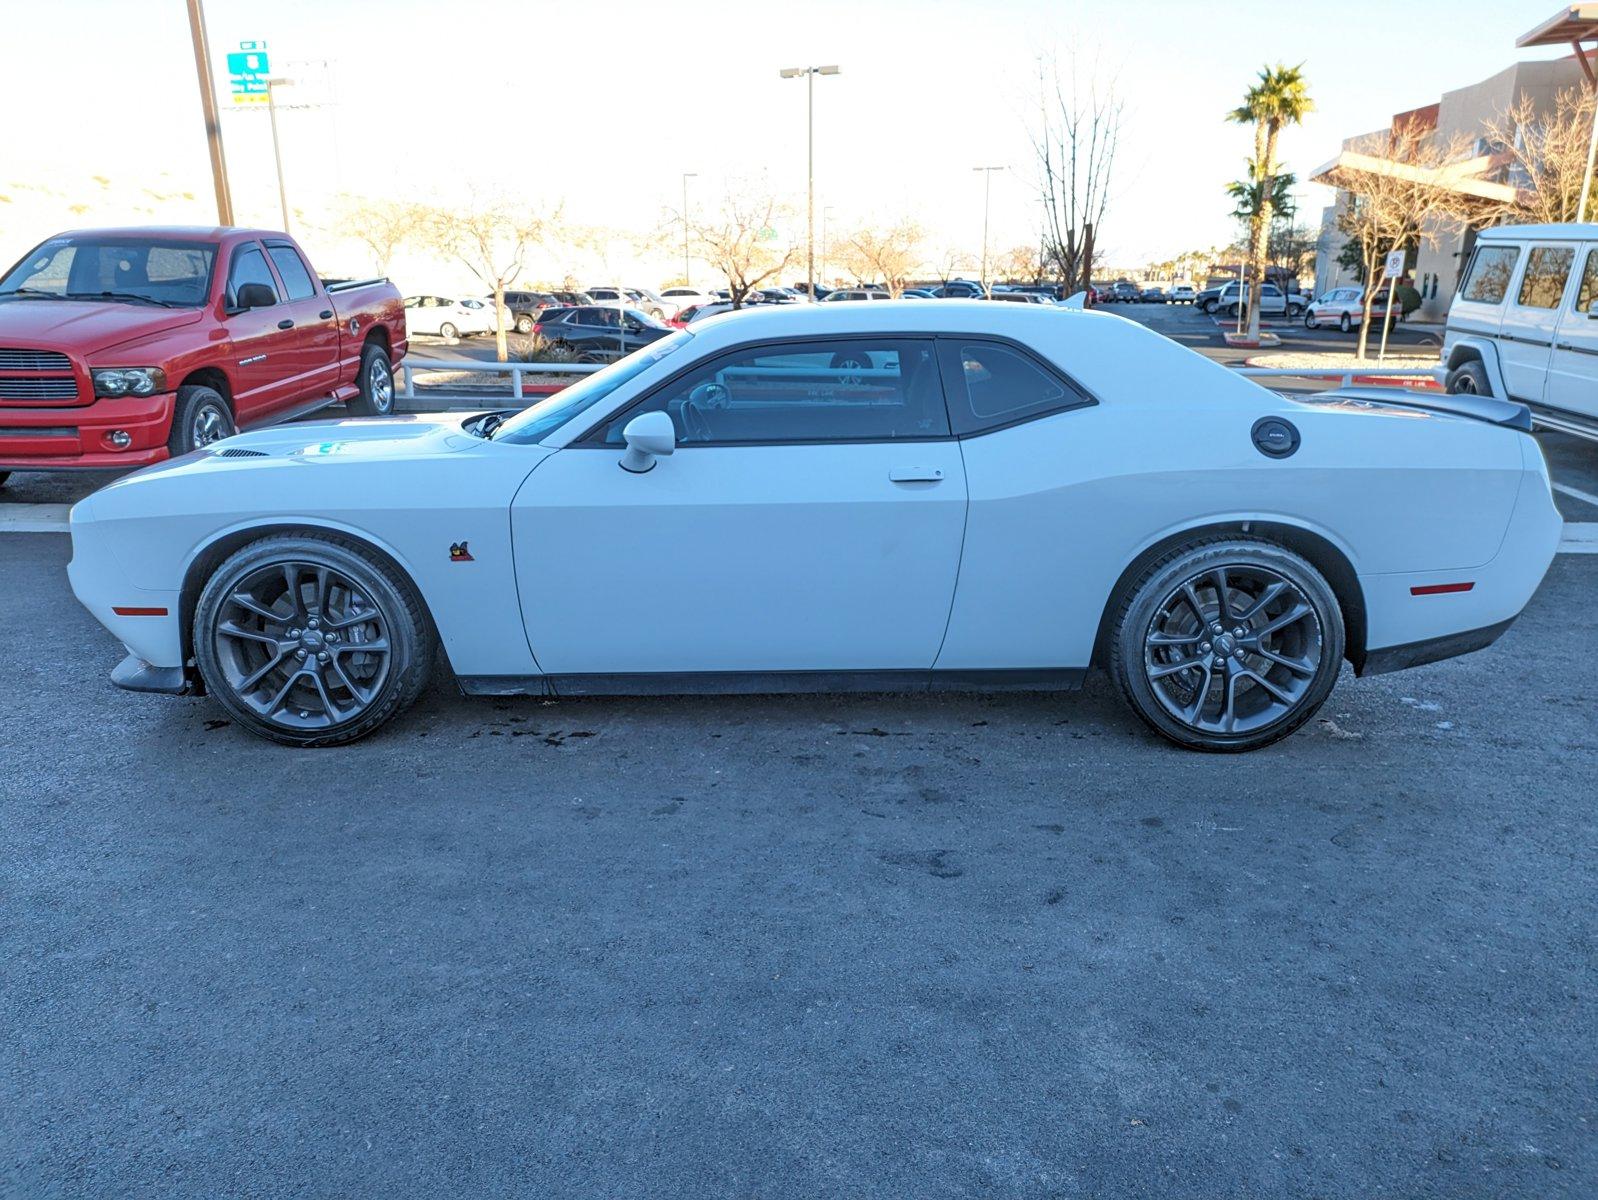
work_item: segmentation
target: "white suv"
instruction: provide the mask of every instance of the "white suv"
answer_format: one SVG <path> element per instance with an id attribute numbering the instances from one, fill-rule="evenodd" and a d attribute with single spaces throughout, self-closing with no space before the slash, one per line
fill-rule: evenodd
<path id="1" fill-rule="evenodd" d="M 1288 297 L 1275 285 L 1268 283 L 1261 285 L 1261 315 L 1286 315 L 1291 319 L 1296 319 L 1303 306 L 1299 293 Z M 1226 284 L 1214 302 L 1214 307 L 1205 306 L 1207 313 L 1217 309 L 1230 316 L 1237 316 L 1240 296 L 1244 290 L 1241 284 L 1234 282 Z"/>
<path id="2" fill-rule="evenodd" d="M 1540 406 L 1539 422 L 1591 437 L 1598 429 L 1598 262 L 1598 223 L 1509 226 L 1482 230 L 1447 316 L 1443 353 L 1448 391 L 1486 394 Z"/>

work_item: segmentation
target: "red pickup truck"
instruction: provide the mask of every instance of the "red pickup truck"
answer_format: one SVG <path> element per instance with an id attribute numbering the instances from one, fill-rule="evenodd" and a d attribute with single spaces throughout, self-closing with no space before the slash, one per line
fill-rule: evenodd
<path id="1" fill-rule="evenodd" d="M 150 228 L 82 230 L 52 237 L 32 250 L 0 279 L 0 484 L 12 470 L 137 467 L 187 452 L 244 428 L 279 422 L 342 399 L 359 414 L 387 415 L 394 406 L 394 367 L 408 348 L 400 293 L 389 281 L 329 282 L 316 277 L 297 243 L 286 234 L 244 228 Z"/>

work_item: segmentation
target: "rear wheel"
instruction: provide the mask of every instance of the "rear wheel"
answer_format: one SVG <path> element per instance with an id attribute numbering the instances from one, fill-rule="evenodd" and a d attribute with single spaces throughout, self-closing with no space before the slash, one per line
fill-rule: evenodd
<path id="1" fill-rule="evenodd" d="M 534 322 L 531 316 L 526 314 L 522 314 L 516 317 L 514 325 L 515 331 L 519 334 L 526 335 L 532 333 Z"/>
<path id="2" fill-rule="evenodd" d="M 1310 719 L 1333 689 L 1344 652 L 1344 628 L 1337 598 L 1323 576 L 1303 558 L 1274 544 L 1238 538 L 1201 542 L 1176 550 L 1154 564 L 1124 590 L 1111 646 L 1110 670 L 1128 704 L 1154 730 L 1182 747 L 1215 752 L 1249 751 L 1282 739 Z"/>
<path id="3" fill-rule="evenodd" d="M 395 403 L 395 392 L 393 370 L 387 353 L 379 343 L 371 342 L 363 350 L 358 377 L 359 395 L 349 402 L 348 408 L 356 414 L 370 416 L 387 416 L 393 414 Z"/>
<path id="4" fill-rule="evenodd" d="M 408 581 L 356 543 L 336 536 L 306 533 L 268 537 L 238 550 L 214 572 L 201 594 L 194 617 L 194 655 L 209 693 L 250 731 L 285 744 L 308 747 L 344 744 L 372 732 L 414 701 L 425 685 L 436 644 L 430 621 Z"/>
<path id="5" fill-rule="evenodd" d="M 168 440 L 168 451 L 174 458 L 221 440 L 236 432 L 232 412 L 225 398 L 213 388 L 188 384 L 178 389 L 172 424 Z"/>
<path id="6" fill-rule="evenodd" d="M 1446 392 L 1453 394 L 1472 394 L 1489 396 L 1493 394 L 1490 382 L 1484 367 L 1479 360 L 1469 360 L 1450 371 L 1446 378 Z"/>

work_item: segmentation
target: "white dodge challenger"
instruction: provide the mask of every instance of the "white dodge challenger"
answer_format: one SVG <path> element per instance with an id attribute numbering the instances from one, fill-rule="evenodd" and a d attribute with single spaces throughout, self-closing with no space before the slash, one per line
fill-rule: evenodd
<path id="1" fill-rule="evenodd" d="M 1276 394 L 1135 323 L 1105 313 L 952 301 L 792 307 L 733 314 L 670 335 L 523 412 L 299 423 L 233 437 L 114 482 L 73 508 L 71 580 L 76 596 L 131 652 L 112 675 L 125 688 L 177 694 L 201 689 L 256 733 L 301 747 L 346 743 L 384 725 L 419 694 L 439 656 L 470 695 L 1071 688 L 1093 667 L 1107 668 L 1132 709 L 1157 732 L 1185 747 L 1233 752 L 1266 745 L 1301 726 L 1327 698 L 1346 658 L 1361 675 L 1429 662 L 1491 644 L 1528 602 L 1552 559 L 1562 526 L 1525 407 L 1493 398 L 1360 390 L 1302 403 Z"/>

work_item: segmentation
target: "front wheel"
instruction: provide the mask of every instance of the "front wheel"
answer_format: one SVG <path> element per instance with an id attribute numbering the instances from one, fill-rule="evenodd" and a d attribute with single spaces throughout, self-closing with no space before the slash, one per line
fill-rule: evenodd
<path id="1" fill-rule="evenodd" d="M 1352 327 L 1352 320 L 1349 314 L 1345 312 L 1340 316 L 1338 324 L 1339 330 L 1344 333 L 1350 332 Z"/>
<path id="2" fill-rule="evenodd" d="M 440 327 L 440 337 L 448 341 L 453 341 L 459 339 L 459 331 L 457 326 L 450 322 L 443 322 Z"/>
<path id="3" fill-rule="evenodd" d="M 516 317 L 514 326 L 515 330 L 518 334 L 526 335 L 532 333 L 534 323 L 531 317 L 525 313 Z"/>
<path id="4" fill-rule="evenodd" d="M 1238 538 L 1205 541 L 1175 550 L 1151 566 L 1123 592 L 1110 651 L 1110 670 L 1128 704 L 1156 733 L 1185 748 L 1215 752 L 1238 752 L 1260 748 L 1287 736 L 1311 718 L 1332 691 L 1344 652 L 1344 625 L 1336 596 L 1322 575 L 1304 558 L 1272 543 Z"/>
<path id="5" fill-rule="evenodd" d="M 349 743 L 377 729 L 416 699 L 426 682 L 436 645 L 431 623 L 413 588 L 397 571 L 353 541 L 333 535 L 304 533 L 268 537 L 243 547 L 222 563 L 203 588 L 194 616 L 194 655 L 208 692 L 246 728 L 271 740 L 303 748 Z"/>
<path id="6" fill-rule="evenodd" d="M 1216 301 L 1212 300 L 1207 300 L 1201 305 L 1202 311 L 1208 315 L 1213 315 L 1216 311 L 1218 306 Z"/>
<path id="7" fill-rule="evenodd" d="M 368 344 L 363 351 L 358 376 L 359 395 L 348 403 L 350 410 L 358 415 L 373 416 L 390 416 L 395 410 L 395 392 L 393 370 L 387 353 L 381 345 L 374 342 Z"/>
<path id="8" fill-rule="evenodd" d="M 168 440 L 168 450 L 173 458 L 222 440 L 236 432 L 232 411 L 224 397 L 212 387 L 188 385 L 178 388 L 172 424 Z"/>
<path id="9" fill-rule="evenodd" d="M 1314 330 L 1319 328 L 1319 322 L 1315 314 L 1310 311 L 1305 311 L 1303 318 L 1303 323 L 1306 329 Z"/>

